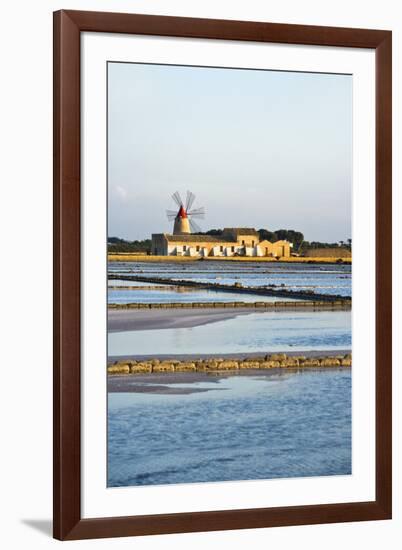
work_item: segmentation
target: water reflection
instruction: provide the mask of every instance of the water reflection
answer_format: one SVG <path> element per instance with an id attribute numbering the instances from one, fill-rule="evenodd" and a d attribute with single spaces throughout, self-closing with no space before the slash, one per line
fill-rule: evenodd
<path id="1" fill-rule="evenodd" d="M 183 395 L 167 395 L 131 393 L 109 393 L 108 432 L 108 486 L 150 485 L 309 476 L 351 475 L 351 376 L 349 368 L 323 371 L 260 377 L 230 377 L 211 385 L 210 391 Z"/>
<path id="2" fill-rule="evenodd" d="M 240 264 L 231 263 L 209 262 L 191 262 L 182 264 L 168 263 L 124 262 L 126 263 L 114 262 L 109 263 L 109 273 L 116 275 L 120 274 L 127 275 L 155 276 L 164 278 L 181 279 L 189 279 L 201 282 L 218 282 L 222 284 L 232 284 L 239 282 L 246 286 L 274 285 L 292 290 L 311 290 L 318 293 L 329 294 L 338 294 L 344 296 L 351 296 L 352 270 L 350 265 L 279 264 L 275 263 L 269 264 L 254 263 Z"/>
<path id="3" fill-rule="evenodd" d="M 144 330 L 108 333 L 108 356 L 128 355 L 191 354 L 209 354 L 297 350 L 326 350 L 349 349 L 351 345 L 351 311 L 316 311 L 314 312 L 269 312 L 253 313 L 196 327 L 153 330 Z"/>

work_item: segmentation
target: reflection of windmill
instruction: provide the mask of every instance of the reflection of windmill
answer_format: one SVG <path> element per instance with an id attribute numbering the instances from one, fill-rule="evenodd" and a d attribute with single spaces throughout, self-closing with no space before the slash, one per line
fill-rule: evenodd
<path id="1" fill-rule="evenodd" d="M 174 220 L 174 225 L 173 234 L 177 235 L 180 234 L 187 234 L 201 232 L 201 230 L 194 220 L 194 218 L 204 218 L 205 214 L 205 210 L 203 207 L 194 209 L 191 209 L 195 199 L 195 195 L 191 191 L 187 191 L 185 205 L 183 202 L 178 191 L 177 191 L 171 196 L 179 208 L 179 211 L 167 210 L 167 216 L 170 221 Z"/>

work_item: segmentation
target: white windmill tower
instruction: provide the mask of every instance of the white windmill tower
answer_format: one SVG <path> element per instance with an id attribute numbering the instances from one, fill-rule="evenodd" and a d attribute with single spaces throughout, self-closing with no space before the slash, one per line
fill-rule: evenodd
<path id="1" fill-rule="evenodd" d="M 172 196 L 178 207 L 178 211 L 168 210 L 166 212 L 169 220 L 174 222 L 173 235 L 180 235 L 200 232 L 201 228 L 195 223 L 194 218 L 200 219 L 205 217 L 205 211 L 204 207 L 193 209 L 191 209 L 195 199 L 195 195 L 191 191 L 187 191 L 185 204 L 181 198 L 179 192 L 176 191 Z"/>

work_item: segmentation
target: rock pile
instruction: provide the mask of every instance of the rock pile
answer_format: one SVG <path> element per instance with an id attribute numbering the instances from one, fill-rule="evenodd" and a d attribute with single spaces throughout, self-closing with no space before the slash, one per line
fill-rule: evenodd
<path id="1" fill-rule="evenodd" d="M 351 301 L 346 299 L 345 300 L 325 301 L 314 301 L 310 300 L 265 302 L 264 301 L 248 302 L 241 301 L 231 302 L 182 302 L 152 303 L 112 303 L 108 304 L 108 309 L 169 309 L 192 308 L 254 308 L 277 309 L 297 309 L 301 308 L 322 310 L 333 309 L 347 310 L 351 309 Z"/>
<path id="2" fill-rule="evenodd" d="M 169 360 L 161 360 L 155 359 L 143 361 L 129 360 L 121 361 L 117 361 L 108 365 L 108 374 L 139 374 L 158 373 L 181 372 L 199 372 L 232 371 L 242 369 L 300 368 L 348 367 L 352 366 L 352 354 L 314 357 L 298 356 L 288 356 L 283 353 L 279 353 L 256 357 L 252 357 L 241 359 L 225 359 L 221 358 L 199 359 L 191 361 Z"/>

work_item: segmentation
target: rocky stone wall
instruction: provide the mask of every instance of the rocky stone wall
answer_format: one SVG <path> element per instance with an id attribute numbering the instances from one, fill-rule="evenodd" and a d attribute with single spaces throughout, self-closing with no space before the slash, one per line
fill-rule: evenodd
<path id="1" fill-rule="evenodd" d="M 330 302 L 347 302 L 351 303 L 351 298 L 340 295 L 316 293 L 308 289 L 301 289 L 296 291 L 284 288 L 280 285 L 258 286 L 252 287 L 244 286 L 239 282 L 232 284 L 227 284 L 212 282 L 205 283 L 188 279 L 171 279 L 162 277 L 134 275 L 117 275 L 111 274 L 107 277 L 110 282 L 115 279 L 129 281 L 136 281 L 156 284 L 169 285 L 177 287 L 185 287 L 210 290 L 214 290 L 224 292 L 232 292 L 267 296 L 309 301 Z"/>
<path id="2" fill-rule="evenodd" d="M 210 372 L 235 371 L 241 369 L 261 369 L 284 368 L 303 368 L 348 367 L 352 367 L 352 354 L 340 355 L 325 355 L 318 357 L 308 357 L 303 355 L 293 356 L 288 356 L 283 353 L 279 353 L 256 357 L 241 359 L 224 359 L 220 358 L 200 359 L 188 361 L 174 360 L 162 360 L 155 359 L 144 361 L 124 360 L 108 364 L 108 375 L 184 372 Z"/>
<path id="3" fill-rule="evenodd" d="M 176 303 L 172 302 L 164 303 L 123 303 L 125 304 L 112 303 L 108 305 L 108 309 L 166 309 L 199 308 L 253 308 L 276 309 L 299 309 L 301 308 L 323 310 L 344 309 L 351 310 L 351 300 L 339 300 L 330 302 L 324 301 L 310 301 L 298 301 L 266 302 L 262 301 L 250 302 L 235 301 L 237 302 L 180 302 Z"/>

